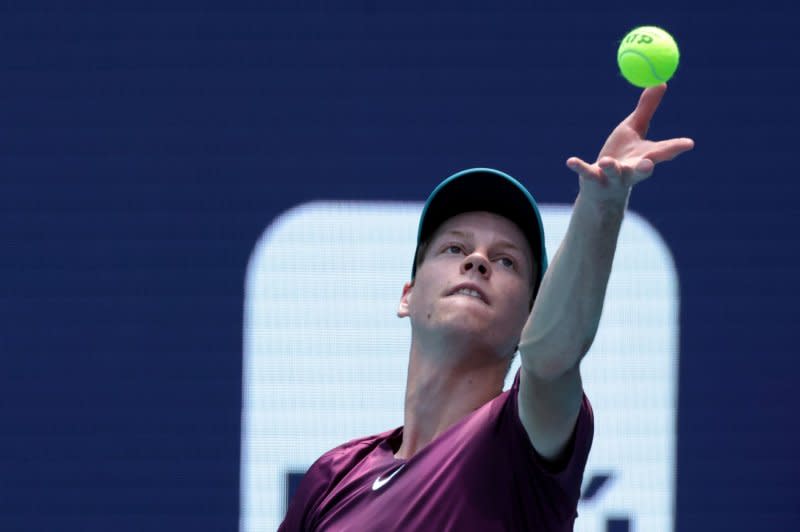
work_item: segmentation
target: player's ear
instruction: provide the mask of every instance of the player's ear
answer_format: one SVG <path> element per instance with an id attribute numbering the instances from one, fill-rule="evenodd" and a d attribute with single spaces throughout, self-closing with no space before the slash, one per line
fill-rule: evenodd
<path id="1" fill-rule="evenodd" d="M 400 301 L 397 312 L 397 316 L 402 318 L 409 316 L 409 303 L 413 286 L 413 281 L 404 284 Z"/>

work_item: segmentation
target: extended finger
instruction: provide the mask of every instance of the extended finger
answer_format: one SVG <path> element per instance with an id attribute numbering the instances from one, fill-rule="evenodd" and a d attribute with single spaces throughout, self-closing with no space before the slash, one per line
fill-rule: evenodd
<path id="1" fill-rule="evenodd" d="M 655 142 L 652 147 L 644 157 L 651 159 L 656 164 L 664 161 L 668 161 L 689 150 L 693 149 L 694 145 L 694 141 L 690 138 L 677 138 Z"/>
<path id="2" fill-rule="evenodd" d="M 598 167 L 589 164 L 577 157 L 570 157 L 566 162 L 567 167 L 581 176 L 603 182 L 606 180 L 604 175 Z"/>
<path id="3" fill-rule="evenodd" d="M 640 96 L 637 106 L 633 112 L 628 118 L 629 125 L 643 138 L 645 137 L 651 120 L 661 101 L 667 89 L 667 84 L 661 84 L 656 86 L 645 89 Z"/>

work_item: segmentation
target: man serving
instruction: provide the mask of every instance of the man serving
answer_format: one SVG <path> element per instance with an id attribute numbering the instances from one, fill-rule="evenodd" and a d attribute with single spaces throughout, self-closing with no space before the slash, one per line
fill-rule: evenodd
<path id="1" fill-rule="evenodd" d="M 679 138 L 655 142 L 645 138 L 649 123 L 665 92 L 666 84 L 644 90 L 635 110 L 611 132 L 593 165 L 573 156 L 566 165 L 579 175 L 580 187 L 566 235 L 549 267 L 539 209 L 527 189 L 507 174 L 488 168 L 467 169 L 446 179 L 430 194 L 421 216 L 411 279 L 403 288 L 397 315 L 409 318 L 412 332 L 403 426 L 383 433 L 353 440 L 327 452 L 312 465 L 295 494 L 280 530 L 427 531 L 486 531 L 499 530 L 572 531 L 585 466 L 592 441 L 593 418 L 590 404 L 583 391 L 579 365 L 595 338 L 619 232 L 631 188 L 651 175 L 656 165 L 693 148 L 692 139 Z M 518 350 L 522 364 L 510 390 L 503 392 L 503 381 Z"/>

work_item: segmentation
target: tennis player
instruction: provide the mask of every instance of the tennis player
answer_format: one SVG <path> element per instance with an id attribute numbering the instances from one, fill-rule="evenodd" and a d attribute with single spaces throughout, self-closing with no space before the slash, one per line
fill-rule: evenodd
<path id="1" fill-rule="evenodd" d="M 291 502 L 280 531 L 572 531 L 582 478 L 593 438 L 593 413 L 583 389 L 579 365 L 595 338 L 620 227 L 631 188 L 651 175 L 655 166 L 693 148 L 692 139 L 678 138 L 656 142 L 645 139 L 649 123 L 665 92 L 666 84 L 644 90 L 635 109 L 609 136 L 593 165 L 573 156 L 565 164 L 579 176 L 580 186 L 567 233 L 549 267 L 540 215 L 534 199 L 522 184 L 500 171 L 486 168 L 467 169 L 446 179 L 430 194 L 421 216 L 411 279 L 403 288 L 397 315 L 409 318 L 412 332 L 403 426 L 377 435 L 353 440 L 325 453 L 310 467 Z M 503 393 L 504 379 L 517 351 L 522 362 L 511 389 Z"/>

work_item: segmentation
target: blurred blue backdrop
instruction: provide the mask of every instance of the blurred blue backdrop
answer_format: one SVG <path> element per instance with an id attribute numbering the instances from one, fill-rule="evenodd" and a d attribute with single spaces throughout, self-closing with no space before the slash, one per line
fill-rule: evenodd
<path id="1" fill-rule="evenodd" d="M 682 48 L 682 62 L 651 128 L 652 137 L 691 136 L 697 149 L 664 167 L 634 191 L 630 204 L 664 236 L 676 260 L 681 288 L 681 326 L 676 528 L 681 531 L 800 530 L 799 428 L 792 394 L 800 365 L 796 354 L 800 180 L 796 176 L 798 42 L 794 34 L 798 11 L 790 2 L 727 2 L 724 7 L 694 2 L 640 4 L 435 0 L 387 7 L 372 1 L 337 3 L 314 0 L 297 2 L 5 2 L 0 8 L 0 412 L 0 530 L 234 530 L 238 525 L 243 291 L 245 267 L 255 241 L 273 218 L 295 204 L 315 199 L 422 200 L 441 178 L 468 166 L 496 166 L 523 180 L 543 204 L 574 200 L 578 183 L 563 163 L 570 154 L 592 160 L 610 129 L 633 108 L 639 93 L 616 72 L 616 43 L 630 29 L 644 23 L 670 30 Z"/>

